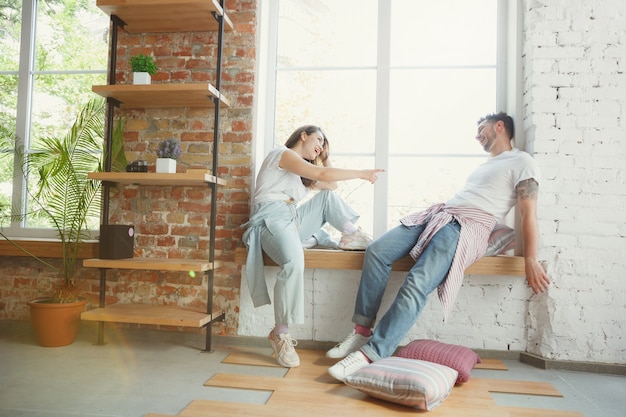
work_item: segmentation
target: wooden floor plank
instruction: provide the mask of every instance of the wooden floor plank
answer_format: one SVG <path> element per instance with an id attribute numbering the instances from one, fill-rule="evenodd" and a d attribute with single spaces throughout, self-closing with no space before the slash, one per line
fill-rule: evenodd
<path id="1" fill-rule="evenodd" d="M 509 370 L 508 369 L 504 363 L 499 359 L 491 359 L 487 358 L 485 359 L 481 358 L 481 363 L 475 364 L 474 369 L 497 370 L 502 370 L 504 371 Z"/>
<path id="2" fill-rule="evenodd" d="M 546 396 L 562 397 L 562 394 L 548 382 L 521 381 L 513 380 L 490 379 L 474 378 L 475 382 L 482 382 L 486 383 L 490 392 L 533 395 Z"/>
<path id="3" fill-rule="evenodd" d="M 325 358 L 323 351 L 298 350 L 302 366 L 286 370 L 284 377 L 257 376 L 237 374 L 217 373 L 204 384 L 208 387 L 219 387 L 270 391 L 271 395 L 265 404 L 202 400 L 195 400 L 175 417 L 221 417 L 225 416 L 248 417 L 336 417 L 343 416 L 376 417 L 389 417 L 415 415 L 415 409 L 372 398 L 335 380 L 327 374 L 327 368 L 338 360 Z M 563 396 L 551 384 L 543 382 L 508 380 L 485 378 L 473 378 L 466 383 L 455 386 L 447 399 L 440 406 L 429 412 L 431 417 L 584 417 L 580 412 L 508 407 L 501 407 L 496 404 L 491 392 L 524 394 L 522 395 Z M 223 363 L 275 367 L 275 360 L 268 355 L 269 349 L 259 350 L 236 349 L 224 359 Z M 482 369 L 507 369 L 500 360 L 484 359 Z M 173 417 L 164 415 L 152 414 L 145 417 Z"/>
<path id="4" fill-rule="evenodd" d="M 265 376 L 232 374 L 217 373 L 204 383 L 205 386 L 214 386 L 230 388 L 274 391 L 284 382 L 284 378 L 280 377 L 269 377 Z"/>
<path id="5" fill-rule="evenodd" d="M 532 408 L 528 408 L 508 407 L 507 410 L 510 416 L 511 417 L 586 417 L 583 413 L 574 411 L 558 410 L 540 409 Z"/>
<path id="6" fill-rule="evenodd" d="M 158 414 L 150 413 L 151 414 L 146 414 L 142 417 L 177 417 L 177 415 L 162 414 Z"/>
<path id="7" fill-rule="evenodd" d="M 276 361 L 276 360 L 269 355 L 265 353 L 259 352 L 245 352 L 236 352 L 230 353 L 227 357 L 223 359 L 222 363 L 236 364 L 241 365 L 263 366 L 276 367 L 281 367 Z"/>

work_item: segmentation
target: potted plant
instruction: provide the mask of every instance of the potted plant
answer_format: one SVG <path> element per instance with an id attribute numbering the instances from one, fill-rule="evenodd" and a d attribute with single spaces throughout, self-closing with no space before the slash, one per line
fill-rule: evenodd
<path id="1" fill-rule="evenodd" d="M 77 269 L 81 245 L 89 238 L 89 217 L 99 219 L 100 213 L 101 181 L 88 178 L 88 172 L 103 171 L 104 128 L 105 100 L 97 98 L 85 104 L 71 127 L 64 137 L 47 137 L 38 141 L 33 150 L 27 152 L 12 138 L 2 138 L 1 148 L 12 150 L 25 177 L 29 179 L 29 215 L 46 222 L 53 228 L 62 246 L 62 256 L 60 261 L 42 258 L 30 252 L 0 229 L 0 236 L 54 272 L 59 278 L 58 283 L 45 297 L 28 302 L 38 343 L 43 346 L 63 346 L 73 343 L 80 323 L 80 313 L 85 310 L 86 301 L 81 299 Z M 122 140 L 119 122 L 113 136 L 114 140 Z M 26 215 L 12 213 L 11 221 L 21 221 Z M 62 320 L 64 328 L 56 328 L 55 319 Z M 52 321 L 48 320 L 50 312 L 53 316 Z M 68 313 L 58 312 L 68 309 Z"/>
<path id="2" fill-rule="evenodd" d="M 133 84 L 151 84 L 151 75 L 153 75 L 157 72 L 158 68 L 154 60 L 154 57 L 150 55 L 139 54 L 131 57 L 130 62 L 131 68 L 133 72 Z"/>
<path id="3" fill-rule="evenodd" d="M 176 160 L 181 156 L 182 152 L 179 142 L 175 139 L 167 139 L 159 143 L 159 149 L 157 150 L 156 173 L 176 173 Z"/>

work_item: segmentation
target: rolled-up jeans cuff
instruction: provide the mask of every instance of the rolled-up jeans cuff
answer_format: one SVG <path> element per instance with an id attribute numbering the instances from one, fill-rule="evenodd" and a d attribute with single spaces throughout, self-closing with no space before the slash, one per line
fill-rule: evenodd
<path id="1" fill-rule="evenodd" d="M 375 322 L 375 318 L 373 319 L 354 313 L 352 320 L 353 323 L 366 327 L 373 328 Z"/>

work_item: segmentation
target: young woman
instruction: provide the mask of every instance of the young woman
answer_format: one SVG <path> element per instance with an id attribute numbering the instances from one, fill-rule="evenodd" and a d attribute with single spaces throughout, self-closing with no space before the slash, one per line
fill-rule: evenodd
<path id="1" fill-rule="evenodd" d="M 288 323 L 304 323 L 304 292 L 303 287 L 304 259 L 303 244 L 310 247 L 324 234 L 319 231 L 327 222 L 343 234 L 337 248 L 348 250 L 363 250 L 372 239 L 354 224 L 360 216 L 332 191 L 337 188 L 337 181 L 359 179 L 375 182 L 381 169 L 352 170 L 331 167 L 328 157 L 329 146 L 327 138 L 318 126 L 306 125 L 295 130 L 285 144 L 271 151 L 265 159 L 259 172 L 253 198 L 250 220 L 242 226 L 247 228 L 242 238 L 248 250 L 246 269 L 247 279 L 254 307 L 271 304 L 264 275 L 263 251 L 280 266 L 274 289 L 274 301 L 275 327 L 267 336 L 279 364 L 285 367 L 298 367 L 300 362 L 294 346 L 298 343 L 290 337 Z M 298 206 L 309 190 L 320 190 L 312 198 Z"/>

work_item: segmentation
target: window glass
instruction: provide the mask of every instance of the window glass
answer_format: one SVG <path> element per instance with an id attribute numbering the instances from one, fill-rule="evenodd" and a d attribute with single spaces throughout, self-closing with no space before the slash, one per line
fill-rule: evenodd
<path id="1" fill-rule="evenodd" d="M 28 150 L 35 149 L 42 138 L 65 135 L 84 104 L 95 95 L 91 91 L 92 84 L 106 84 L 106 73 L 108 50 L 109 17 L 97 7 L 95 1 L 53 0 L 0 0 L 0 47 L 3 52 L 0 57 L 0 136 L 13 138 L 24 144 Z M 28 184 L 23 184 L 21 170 L 13 171 L 13 155 L 6 152 L 0 156 L 0 209 L 3 216 L 2 227 L 13 227 L 10 233 L 15 236 L 34 236 L 22 227 L 38 228 L 48 226 L 29 216 L 24 224 L 11 223 L 5 216 L 10 213 L 10 207 L 17 207 L 21 214 L 29 213 L 26 194 L 16 197 L 21 201 L 11 201 L 15 198 L 13 187 L 31 189 L 36 178 L 28 178 Z M 28 22 L 28 27 L 22 28 L 22 22 Z"/>
<path id="2" fill-rule="evenodd" d="M 374 153 L 374 129 L 376 105 L 375 98 L 370 86 L 374 85 L 376 74 L 373 70 L 351 71 L 303 71 L 280 72 L 277 74 L 276 107 L 276 128 L 275 145 L 282 145 L 294 130 L 303 125 L 312 124 L 321 126 L 328 136 L 332 155 L 347 153 Z"/>
<path id="3" fill-rule="evenodd" d="M 275 107 L 266 122 L 274 127 L 274 145 L 283 144 L 293 130 L 302 124 L 320 124 L 330 137 L 332 164 L 348 168 L 385 167 L 388 172 L 380 176 L 375 188 L 365 181 L 354 180 L 342 183 L 338 193 L 361 214 L 364 228 L 375 222 L 378 231 L 396 225 L 401 216 L 447 200 L 462 186 L 468 173 L 488 157 L 474 139 L 478 117 L 500 110 L 496 108 L 498 85 L 505 85 L 497 78 L 498 0 L 389 0 L 369 1 L 337 0 L 329 1 L 281 0 L 273 13 L 277 14 L 278 28 L 275 32 L 276 61 L 269 60 L 268 73 L 274 75 L 275 91 L 267 92 L 274 97 Z M 382 216 L 374 215 L 374 207 L 384 206 Z"/>
<path id="4" fill-rule="evenodd" d="M 47 135 L 63 134 L 74 120 L 82 105 L 92 96 L 91 86 L 95 84 L 106 84 L 106 74 L 101 72 L 107 65 L 109 18 L 94 5 L 84 4 L 85 7 L 76 7 L 76 2 L 52 0 L 39 0 L 35 41 L 35 74 L 33 85 L 31 142 L 35 147 L 37 139 Z M 96 74 L 89 70 L 100 70 Z"/>
<path id="5" fill-rule="evenodd" d="M 497 35 L 496 31 L 497 15 L 497 2 L 493 0 L 441 0 L 437 1 L 411 0 L 393 0 L 391 12 L 392 26 L 391 62 L 395 66 L 470 66 L 495 65 Z"/>
<path id="6" fill-rule="evenodd" d="M 495 69 L 443 69 L 441 70 L 400 70 L 392 71 L 391 79 L 390 120 L 391 131 L 389 149 L 392 154 L 486 154 L 474 139 L 477 119 L 495 107 Z"/>
<path id="7" fill-rule="evenodd" d="M 372 66 L 376 64 L 377 8 L 375 0 L 280 0 L 278 36 L 278 68 L 307 67 Z"/>

